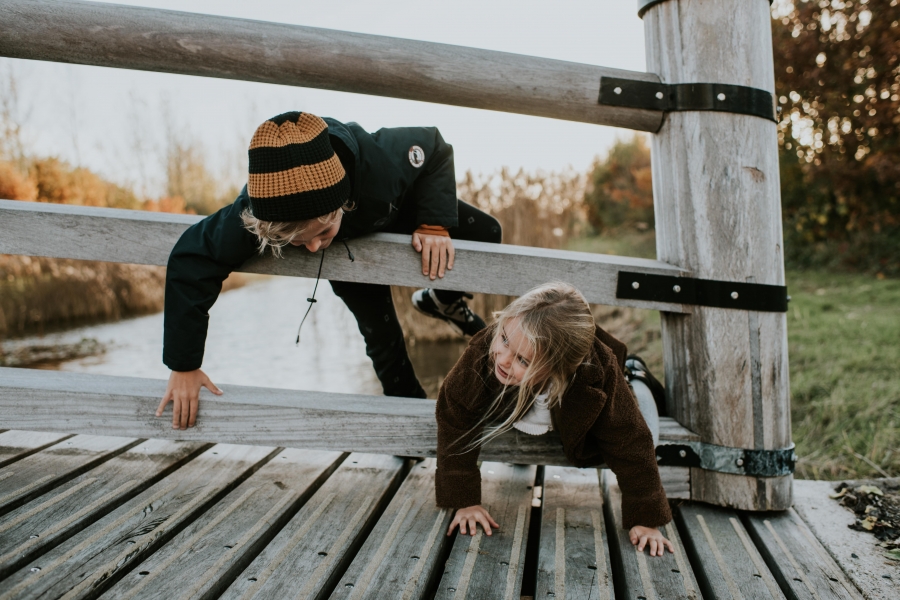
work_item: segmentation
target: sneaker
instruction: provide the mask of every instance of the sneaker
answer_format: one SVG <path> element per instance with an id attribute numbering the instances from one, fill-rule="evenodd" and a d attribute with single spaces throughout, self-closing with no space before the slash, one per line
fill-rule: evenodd
<path id="1" fill-rule="evenodd" d="M 638 355 L 630 355 L 626 358 L 625 365 L 625 376 L 628 381 L 637 380 L 641 381 L 648 386 L 654 398 L 660 416 L 666 416 L 665 390 L 663 385 L 652 375 L 643 360 Z"/>
<path id="2" fill-rule="evenodd" d="M 476 314 L 470 310 L 466 303 L 465 298 L 472 298 L 472 294 L 465 294 L 453 303 L 446 305 L 437 300 L 430 289 L 421 289 L 412 294 L 412 303 L 416 310 L 431 317 L 443 320 L 449 324 L 459 335 L 473 336 L 486 327 L 485 322 Z"/>

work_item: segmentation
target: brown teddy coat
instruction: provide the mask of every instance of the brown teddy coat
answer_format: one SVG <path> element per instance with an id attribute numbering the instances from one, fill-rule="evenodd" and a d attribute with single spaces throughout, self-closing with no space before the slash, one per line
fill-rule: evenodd
<path id="1" fill-rule="evenodd" d="M 559 432 L 566 457 L 576 468 L 606 463 L 617 476 L 622 495 L 623 526 L 628 529 L 636 525 L 659 527 L 673 519 L 660 479 L 651 434 L 623 374 L 626 349 L 624 344 L 597 326 L 593 346 L 587 360 L 580 366 L 560 405 L 551 410 L 554 428 Z M 438 431 L 437 468 L 435 484 L 437 506 L 459 508 L 481 504 L 481 478 L 477 464 L 479 448 L 460 453 L 472 440 L 480 436 L 485 427 L 476 425 L 502 387 L 494 375 L 488 353 L 494 329 L 490 326 L 472 338 L 467 349 L 441 385 L 436 408 Z M 515 389 L 508 392 L 510 400 L 491 421 L 501 420 L 512 413 Z"/>

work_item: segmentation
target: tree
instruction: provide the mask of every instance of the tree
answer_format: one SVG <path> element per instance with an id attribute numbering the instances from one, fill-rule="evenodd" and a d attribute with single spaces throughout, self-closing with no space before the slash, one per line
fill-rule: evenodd
<path id="1" fill-rule="evenodd" d="M 653 228 L 654 224 L 650 153 L 643 136 L 635 135 L 630 141 L 617 140 L 609 152 L 605 160 L 596 162 L 590 175 L 591 185 L 585 195 L 585 202 L 588 208 L 588 218 L 591 224 L 597 231 L 624 226 L 630 226 L 642 229 Z"/>
<path id="2" fill-rule="evenodd" d="M 773 35 L 777 102 L 782 109 L 779 126 L 783 211 L 788 259 L 810 254 L 810 246 L 824 248 L 850 266 L 900 273 L 900 0 L 799 0 L 778 2 L 773 9 Z"/>

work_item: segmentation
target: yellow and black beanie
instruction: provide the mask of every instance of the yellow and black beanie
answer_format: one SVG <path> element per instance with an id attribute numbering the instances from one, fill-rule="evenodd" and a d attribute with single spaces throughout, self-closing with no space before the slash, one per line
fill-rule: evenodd
<path id="1" fill-rule="evenodd" d="M 249 167 L 248 192 L 252 215 L 260 220 L 284 222 L 306 220 L 330 213 L 344 205 L 350 197 L 350 182 L 346 172 L 330 144 L 327 124 L 321 118 L 311 114 L 294 111 L 282 114 L 265 121 L 254 133 L 249 149 Z"/>

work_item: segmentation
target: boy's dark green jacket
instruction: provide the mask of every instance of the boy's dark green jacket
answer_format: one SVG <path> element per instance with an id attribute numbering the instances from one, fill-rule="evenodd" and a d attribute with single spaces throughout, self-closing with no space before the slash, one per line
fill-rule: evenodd
<path id="1" fill-rule="evenodd" d="M 453 227 L 457 226 L 457 199 L 452 147 L 444 141 L 435 127 L 384 128 L 370 135 L 354 122 L 345 124 L 325 117 L 333 147 L 351 178 L 351 199 L 356 209 L 344 214 L 337 239 L 346 239 L 390 228 L 395 221 L 400 207 L 411 202 L 415 205 L 416 226 L 423 224 Z M 173 249 L 168 262 L 165 301 L 163 363 L 173 371 L 190 371 L 201 367 L 208 325 L 208 312 L 219 294 L 225 278 L 259 250 L 255 236 L 242 227 L 241 213 L 250 206 L 245 187 L 232 205 L 225 207 L 186 230 Z M 410 148 L 418 145 L 424 152 L 424 164 L 417 168 L 410 162 Z"/>

